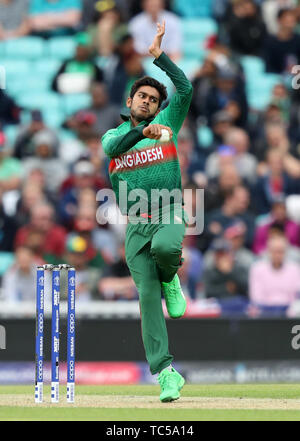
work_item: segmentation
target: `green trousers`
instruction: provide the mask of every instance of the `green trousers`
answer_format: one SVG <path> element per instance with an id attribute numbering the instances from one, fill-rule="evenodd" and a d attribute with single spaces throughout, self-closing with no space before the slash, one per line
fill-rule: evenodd
<path id="1" fill-rule="evenodd" d="M 158 373 L 163 369 L 171 364 L 173 357 L 169 352 L 168 343 L 168 337 L 165 318 L 163 314 L 161 292 L 161 282 L 171 282 L 181 264 L 182 244 L 185 232 L 185 223 L 175 223 L 171 215 L 171 221 L 168 225 L 161 222 L 157 224 L 149 223 L 142 223 L 134 224 L 129 222 L 127 228 L 125 246 L 127 264 L 137 288 L 139 294 L 142 329 L 142 337 L 147 360 L 152 374 Z"/>

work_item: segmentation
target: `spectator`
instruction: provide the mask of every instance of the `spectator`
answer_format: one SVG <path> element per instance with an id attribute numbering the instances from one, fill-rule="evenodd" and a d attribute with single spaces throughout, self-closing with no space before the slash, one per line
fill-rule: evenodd
<path id="1" fill-rule="evenodd" d="M 227 194 L 231 192 L 234 188 L 242 183 L 241 179 L 234 164 L 230 163 L 221 167 L 219 176 L 213 179 L 209 180 L 207 185 L 205 188 L 205 211 L 209 212 L 216 209 L 222 205 Z"/>
<path id="2" fill-rule="evenodd" d="M 22 188 L 19 200 L 17 202 L 17 208 L 16 213 L 14 217 L 18 227 L 20 227 L 28 223 L 30 218 L 30 214 L 31 210 L 34 205 L 39 203 L 46 202 L 46 198 L 42 188 L 37 186 L 29 180 L 25 182 Z"/>
<path id="3" fill-rule="evenodd" d="M 204 275 L 205 294 L 207 298 L 212 297 L 221 300 L 223 299 L 242 296 L 247 298 L 248 288 L 248 274 L 245 268 L 236 263 L 234 259 L 234 254 L 230 243 L 223 239 L 216 239 L 211 246 L 214 253 L 214 264 L 212 268 L 205 270 Z"/>
<path id="4" fill-rule="evenodd" d="M 272 149 L 267 153 L 266 164 L 266 170 L 263 175 L 259 177 L 255 186 L 253 197 L 257 212 L 260 214 L 267 214 L 271 209 L 272 201 L 278 196 L 286 196 L 299 193 L 299 180 L 292 179 L 284 170 L 284 153 L 276 149 Z"/>
<path id="5" fill-rule="evenodd" d="M 30 31 L 29 21 L 28 16 L 28 12 L 29 0 L 0 0 L 0 40 L 8 40 L 8 39 L 21 37 L 27 35 Z"/>
<path id="6" fill-rule="evenodd" d="M 178 273 L 183 291 L 187 294 L 190 299 L 196 299 L 200 290 L 203 274 L 203 258 L 201 253 L 193 246 L 188 243 L 189 240 L 187 235 L 183 244 L 183 254 L 182 254 L 184 261 L 183 265 L 179 268 Z"/>
<path id="7" fill-rule="evenodd" d="M 109 265 L 118 260 L 118 242 L 115 234 L 108 228 L 101 228 L 97 225 L 95 199 L 93 201 L 93 205 L 85 203 L 82 193 L 80 204 L 74 220 L 73 230 L 87 241 L 88 247 L 87 253 L 89 257 L 89 266 L 98 267 L 102 267 L 104 262 Z"/>
<path id="8" fill-rule="evenodd" d="M 44 130 L 49 132 L 55 141 L 54 145 L 55 153 L 57 154 L 59 143 L 59 141 L 55 132 L 55 131 L 47 127 L 43 119 L 42 113 L 38 110 L 33 110 L 31 113 L 31 120 L 29 124 L 20 128 L 15 142 L 14 149 L 14 157 L 19 159 L 23 159 L 35 155 L 35 147 L 32 141 L 35 134 Z"/>
<path id="9" fill-rule="evenodd" d="M 249 138 L 247 132 L 242 129 L 236 128 L 231 128 L 225 136 L 225 144 L 233 148 L 232 156 L 232 161 L 235 165 L 238 172 L 242 179 L 252 184 L 256 178 L 256 172 L 257 162 L 254 156 L 248 152 L 249 148 Z M 206 164 L 206 172 L 209 178 L 213 178 L 219 175 L 220 171 L 220 161 L 222 161 L 222 155 L 224 155 L 223 150 L 211 154 L 208 158 Z"/>
<path id="10" fill-rule="evenodd" d="M 13 243 L 15 235 L 17 230 L 17 226 L 16 221 L 14 216 L 8 216 L 5 212 L 2 199 L 2 193 L 0 189 L 0 251 L 11 252 L 13 251 Z"/>
<path id="11" fill-rule="evenodd" d="M 24 167 L 24 177 L 27 178 L 32 171 L 38 169 L 42 171 L 45 177 L 45 186 L 48 191 L 53 194 L 56 192 L 67 175 L 67 169 L 65 164 L 55 156 L 55 151 L 56 139 L 51 132 L 44 130 L 35 134 L 32 140 L 35 150 L 35 156 L 31 158 L 28 158 L 23 161 Z"/>
<path id="12" fill-rule="evenodd" d="M 231 116 L 228 112 L 224 110 L 220 110 L 213 114 L 211 120 L 211 128 L 213 136 L 213 141 L 205 153 L 208 154 L 216 149 L 220 145 L 224 144 L 225 137 L 227 133 L 233 126 L 233 121 Z"/>
<path id="13" fill-rule="evenodd" d="M 227 67 L 218 69 L 215 82 L 207 96 L 206 103 L 206 115 L 210 124 L 212 124 L 212 115 L 221 110 L 226 110 L 229 114 L 232 120 L 233 118 L 233 113 L 234 111 L 234 124 L 241 127 L 244 127 L 247 121 L 248 109 L 248 105 L 246 95 L 244 89 L 239 80 L 238 74 L 232 67 L 228 68 Z M 235 110 L 233 111 L 232 106 L 234 102 Z M 228 105 L 232 110 L 228 111 Z"/>
<path id="14" fill-rule="evenodd" d="M 241 55 L 259 55 L 262 47 L 266 32 L 266 28 L 261 15 L 259 7 L 253 0 L 237 0 L 233 2 L 232 11 L 227 20 L 226 25 L 229 38 L 229 45 L 233 50 Z"/>
<path id="15" fill-rule="evenodd" d="M 266 68 L 267 72 L 279 73 L 291 73 L 291 68 L 295 65 L 299 64 L 300 60 L 300 36 L 294 32 L 297 22 L 296 15 L 292 9 L 280 9 L 277 16 L 278 18 L 278 31 L 275 36 L 271 35 L 266 39 L 264 51 L 264 58 L 266 62 Z"/>
<path id="16" fill-rule="evenodd" d="M 255 259 L 254 254 L 244 246 L 245 242 L 246 226 L 241 222 L 237 221 L 227 228 L 225 230 L 223 235 L 230 245 L 234 254 L 235 263 L 241 266 L 248 272 Z M 205 269 L 211 269 L 214 264 L 214 254 L 213 250 L 208 250 L 205 254 Z"/>
<path id="17" fill-rule="evenodd" d="M 12 302 L 29 301 L 34 302 L 36 297 L 36 266 L 43 263 L 39 260 L 35 258 L 31 249 L 25 246 L 19 246 L 15 252 L 15 262 L 11 268 L 10 267 L 3 277 L 2 288 L 4 295 L 4 300 L 8 302 Z"/>
<path id="18" fill-rule="evenodd" d="M 61 222 L 67 227 L 70 228 L 71 226 L 78 207 L 78 199 L 82 190 L 86 189 L 90 189 L 94 190 L 94 199 L 96 202 L 96 192 L 104 186 L 104 181 L 99 178 L 95 175 L 96 171 L 92 163 L 86 160 L 81 160 L 76 163 L 74 167 L 73 175 L 68 178 L 63 184 L 62 191 L 62 196 L 59 205 L 59 210 Z"/>
<path id="19" fill-rule="evenodd" d="M 135 285 L 128 269 L 125 258 L 125 251 L 124 246 L 121 246 L 119 253 L 119 260 L 113 264 L 106 267 L 103 273 L 98 285 L 99 291 L 101 295 L 104 300 L 135 300 L 138 298 Z"/>
<path id="20" fill-rule="evenodd" d="M 254 217 L 251 212 L 248 211 L 250 201 L 249 192 L 244 186 L 240 185 L 232 189 L 232 191 L 227 193 L 223 204 L 221 208 L 214 211 L 208 216 L 208 232 L 214 237 L 222 235 L 225 229 L 229 227 L 233 222 L 238 220 L 243 222 L 246 226 L 246 242 L 247 247 L 251 247 L 254 231 Z"/>
<path id="21" fill-rule="evenodd" d="M 272 227 L 275 226 L 278 228 L 281 226 L 287 240 L 291 245 L 299 247 L 300 245 L 300 226 L 288 218 L 284 197 L 279 196 L 273 200 L 270 214 L 264 223 L 256 228 L 255 233 L 253 245 L 253 250 L 256 254 L 260 254 L 266 249 L 269 232 Z"/>
<path id="22" fill-rule="evenodd" d="M 21 182 L 22 167 L 22 163 L 17 159 L 10 156 L 10 150 L 4 133 L 0 131 L 0 188 L 2 192 L 6 192 L 19 189 Z"/>
<path id="23" fill-rule="evenodd" d="M 2 82 L 2 78 L 0 78 L 0 126 L 3 127 L 8 124 L 18 124 L 20 120 L 20 109 L 12 98 L 3 90 L 5 86 L 3 86 Z"/>
<path id="24" fill-rule="evenodd" d="M 287 244 L 284 237 L 271 237 L 268 242 L 268 260 L 262 260 L 255 263 L 251 269 L 249 281 L 250 298 L 253 303 L 259 306 L 287 306 L 292 303 L 295 299 L 300 286 L 300 266 L 292 262 L 285 260 Z"/>
<path id="25" fill-rule="evenodd" d="M 99 1 L 95 3 L 95 8 L 98 13 L 97 24 L 97 45 L 100 56 L 111 56 L 116 48 L 116 36 L 121 33 L 127 32 L 127 25 L 124 21 L 124 8 L 121 8 L 120 1 L 119 2 L 111 0 L 112 1 Z"/>
<path id="26" fill-rule="evenodd" d="M 81 0 L 30 0 L 29 16 L 31 29 L 34 35 L 38 35 L 47 38 L 60 35 L 67 35 L 75 32 L 80 22 L 81 16 Z"/>
<path id="27" fill-rule="evenodd" d="M 91 87 L 91 92 L 92 102 L 90 107 L 84 110 L 78 112 L 66 121 L 65 126 L 70 129 L 78 133 L 80 132 L 80 125 L 85 119 L 88 124 L 90 120 L 89 126 L 93 131 L 98 133 L 98 138 L 101 138 L 101 134 L 105 133 L 109 129 L 117 126 L 120 122 L 120 113 L 118 107 L 110 103 L 108 93 L 104 83 L 93 83 Z M 82 138 L 82 134 L 78 135 Z"/>
<path id="28" fill-rule="evenodd" d="M 92 300 L 93 298 L 97 298 L 97 284 L 100 276 L 99 269 L 89 267 L 89 258 L 87 254 L 88 245 L 85 239 L 75 234 L 73 234 L 68 237 L 66 244 L 66 248 L 65 259 L 68 264 L 75 268 L 76 272 L 76 302 L 86 302 Z"/>
<path id="29" fill-rule="evenodd" d="M 30 245 L 33 241 L 39 245 L 35 250 L 39 256 L 47 261 L 51 259 L 56 264 L 55 259 L 59 259 L 63 254 L 65 247 L 66 230 L 55 222 L 54 217 L 54 210 L 52 206 L 46 203 L 41 203 L 32 207 L 29 223 L 18 230 L 15 239 L 15 249 L 25 244 Z"/>
<path id="30" fill-rule="evenodd" d="M 127 33 L 118 37 L 117 45 L 115 53 L 110 59 L 105 69 L 105 81 L 108 86 L 108 90 L 111 103 L 119 107 L 124 106 L 131 87 L 135 80 L 146 74 L 143 67 L 141 55 L 136 52 L 132 36 Z"/>
<path id="31" fill-rule="evenodd" d="M 52 89 L 57 92 L 62 93 L 87 93 L 90 89 L 92 82 L 102 82 L 103 78 L 103 72 L 97 65 L 93 58 L 92 53 L 91 40 L 88 34 L 83 32 L 76 35 L 77 46 L 74 57 L 63 62 L 52 82 Z"/>
<path id="32" fill-rule="evenodd" d="M 130 31 L 133 36 L 135 45 L 137 52 L 143 56 L 148 56 L 149 54 L 148 49 L 151 44 L 156 31 L 156 26 L 157 22 L 162 23 L 166 21 L 168 30 L 162 43 L 162 50 L 168 54 L 174 62 L 181 56 L 181 43 L 182 39 L 180 21 L 177 16 L 173 13 L 165 10 L 165 0 L 143 0 L 142 5 L 143 11 L 132 19 L 129 23 L 129 27 Z"/>

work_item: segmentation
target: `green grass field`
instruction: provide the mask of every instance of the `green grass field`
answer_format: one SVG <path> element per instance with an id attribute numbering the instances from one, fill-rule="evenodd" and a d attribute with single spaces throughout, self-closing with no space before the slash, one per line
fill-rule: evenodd
<path id="1" fill-rule="evenodd" d="M 1 386 L 0 391 L 0 421 L 40 420 L 38 421 L 64 420 L 133 421 L 202 421 L 209 420 L 220 421 L 229 420 L 242 421 L 267 420 L 271 421 L 278 420 L 300 420 L 300 385 L 292 384 L 282 384 L 240 385 L 187 385 L 183 388 L 181 399 L 172 403 L 159 403 L 159 386 L 138 385 L 130 386 L 76 386 L 76 403 L 72 405 L 66 403 L 65 392 L 65 386 L 60 387 L 60 404 L 50 404 L 50 387 L 45 387 L 44 402 L 41 406 L 34 403 L 34 388 L 30 386 Z"/>

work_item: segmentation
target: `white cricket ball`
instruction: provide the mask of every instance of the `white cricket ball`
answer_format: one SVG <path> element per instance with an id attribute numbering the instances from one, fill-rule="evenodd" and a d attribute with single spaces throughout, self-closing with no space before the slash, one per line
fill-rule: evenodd
<path id="1" fill-rule="evenodd" d="M 161 138 L 160 136 L 159 141 L 164 142 L 170 141 L 170 134 L 168 130 L 166 129 L 161 129 Z"/>

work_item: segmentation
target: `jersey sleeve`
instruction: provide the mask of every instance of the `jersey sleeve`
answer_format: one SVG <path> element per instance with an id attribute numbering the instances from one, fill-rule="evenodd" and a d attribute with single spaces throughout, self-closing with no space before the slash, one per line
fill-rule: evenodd
<path id="1" fill-rule="evenodd" d="M 158 66 L 161 70 L 165 71 L 175 86 L 176 88 L 176 92 L 172 97 L 168 106 L 159 114 L 161 123 L 171 127 L 176 134 L 178 133 L 188 112 L 192 97 L 193 89 L 191 82 L 187 78 L 182 70 L 163 52 L 158 58 L 154 60 L 154 64 Z"/>
<path id="2" fill-rule="evenodd" d="M 120 135 L 118 129 L 113 129 L 109 130 L 103 135 L 102 139 L 102 143 L 103 149 L 106 155 L 111 158 L 117 157 L 127 151 L 131 148 L 138 142 L 146 137 L 142 134 L 145 125 L 141 125 L 132 129 L 128 132 L 126 134 Z"/>

